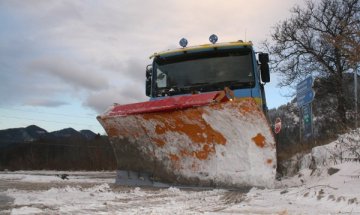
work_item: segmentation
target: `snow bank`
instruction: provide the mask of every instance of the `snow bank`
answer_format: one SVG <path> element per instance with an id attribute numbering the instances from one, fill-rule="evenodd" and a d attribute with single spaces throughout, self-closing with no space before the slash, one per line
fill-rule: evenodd
<path id="1" fill-rule="evenodd" d="M 358 162 L 360 161 L 360 129 L 356 129 L 346 134 L 342 135 L 335 141 L 329 144 L 321 146 L 314 147 L 310 153 L 306 154 L 297 154 L 292 157 L 288 160 L 283 163 L 286 169 L 286 176 L 292 176 L 296 174 L 300 171 L 304 169 L 312 169 L 312 170 L 339 164 L 345 162 L 351 161 Z"/>
<path id="2" fill-rule="evenodd" d="M 317 167 L 333 165 L 347 161 L 359 161 L 360 157 L 360 128 L 347 134 L 342 135 L 335 141 L 327 145 L 313 148 L 311 153 L 313 160 L 315 166 Z"/>
<path id="3" fill-rule="evenodd" d="M 80 182 L 83 183 L 114 183 L 115 181 L 116 172 L 110 171 L 97 172 L 65 171 L 48 171 L 45 170 L 41 171 L 27 171 L 1 172 L 0 176 L 0 180 L 14 181 L 36 183 L 47 183 L 51 182 L 58 183 L 67 183 L 71 182 L 76 183 Z M 66 179 L 62 179 L 61 177 L 64 173 L 66 175 Z"/>

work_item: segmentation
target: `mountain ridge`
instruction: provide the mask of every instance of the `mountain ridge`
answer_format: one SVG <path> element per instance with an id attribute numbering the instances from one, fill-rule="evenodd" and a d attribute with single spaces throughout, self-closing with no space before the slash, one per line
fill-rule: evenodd
<path id="1" fill-rule="evenodd" d="M 0 130 L 0 171 L 5 169 L 12 170 L 99 170 L 111 170 L 115 169 L 115 160 L 110 142 L 107 136 L 96 134 L 90 130 L 82 130 L 78 131 L 72 128 L 66 128 L 56 131 L 49 132 L 42 128 L 36 125 L 32 125 L 25 127 Z"/>
<path id="2" fill-rule="evenodd" d="M 12 128 L 0 130 L 0 147 L 8 146 L 12 144 L 17 144 L 38 141 L 42 139 L 52 140 L 60 138 L 75 138 L 80 139 L 91 140 L 100 135 L 95 133 L 90 130 L 82 130 L 78 131 L 72 128 L 66 128 L 59 130 L 50 132 L 36 125 L 29 125 L 31 126 L 24 127 Z"/>

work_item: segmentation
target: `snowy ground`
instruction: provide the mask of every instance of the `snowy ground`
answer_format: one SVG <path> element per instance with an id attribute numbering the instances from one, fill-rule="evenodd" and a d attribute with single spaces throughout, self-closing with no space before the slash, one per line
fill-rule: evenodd
<path id="1" fill-rule="evenodd" d="M 282 215 L 289 214 L 360 214 L 360 163 L 353 159 L 345 159 L 338 157 L 334 151 L 341 149 L 338 154 L 350 156 L 343 147 L 339 147 L 339 142 L 335 142 L 326 146 L 315 148 L 302 162 L 302 170 L 295 176 L 278 181 L 276 187 L 272 189 L 266 189 L 252 188 L 249 192 L 217 189 L 205 190 L 194 190 L 174 188 L 146 188 L 118 186 L 114 185 L 115 172 L 70 172 L 67 180 L 62 180 L 58 175 L 65 172 L 38 171 L 0 172 L 0 214 L 278 214 Z M 312 159 L 318 168 L 308 169 Z M 355 137 L 355 143 L 348 144 L 353 147 L 360 143 Z"/>

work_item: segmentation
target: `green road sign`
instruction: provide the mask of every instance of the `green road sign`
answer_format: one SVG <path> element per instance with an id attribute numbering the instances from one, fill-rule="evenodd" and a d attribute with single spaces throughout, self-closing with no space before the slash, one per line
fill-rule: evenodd
<path id="1" fill-rule="evenodd" d="M 304 137 L 307 138 L 311 137 L 313 133 L 312 124 L 312 112 L 311 103 L 309 103 L 307 104 L 302 106 L 303 119 L 304 127 Z"/>

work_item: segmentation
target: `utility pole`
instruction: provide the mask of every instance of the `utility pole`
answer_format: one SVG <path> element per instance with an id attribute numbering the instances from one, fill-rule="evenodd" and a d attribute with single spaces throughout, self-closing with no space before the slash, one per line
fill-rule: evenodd
<path id="1" fill-rule="evenodd" d="M 355 104 L 355 129 L 359 128 L 358 127 L 358 108 L 357 99 L 358 101 L 357 96 L 357 66 L 355 66 L 354 69 L 354 88 Z"/>
<path id="2" fill-rule="evenodd" d="M 303 118 L 302 117 L 302 110 L 303 109 L 299 108 L 299 143 L 301 143 L 301 134 L 302 136 L 301 131 L 302 126 L 301 122 Z"/>

